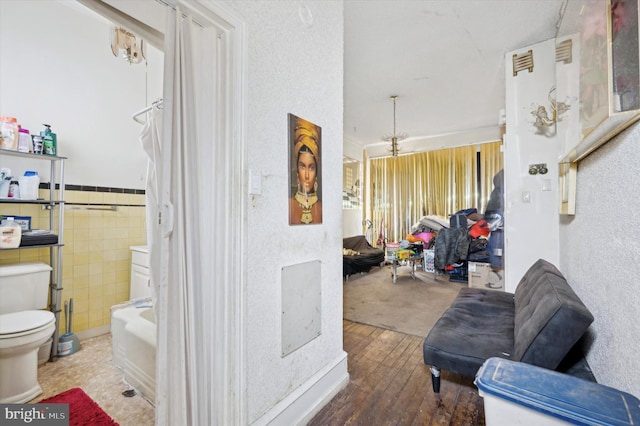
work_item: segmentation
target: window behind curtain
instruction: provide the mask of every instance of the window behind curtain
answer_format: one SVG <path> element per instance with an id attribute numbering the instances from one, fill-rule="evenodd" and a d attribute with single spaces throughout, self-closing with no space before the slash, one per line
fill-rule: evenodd
<path id="1" fill-rule="evenodd" d="M 480 145 L 480 162 L 477 161 L 478 150 L 477 146 L 468 146 L 395 157 L 372 159 L 367 161 L 367 188 L 369 192 L 367 199 L 367 216 L 373 221 L 375 235 L 379 235 L 381 223 L 385 238 L 389 241 L 404 240 L 414 224 L 418 222 L 423 216 L 434 215 L 446 218 L 459 210 L 475 208 L 482 213 L 492 189 L 492 178 L 502 167 L 501 141 Z"/>

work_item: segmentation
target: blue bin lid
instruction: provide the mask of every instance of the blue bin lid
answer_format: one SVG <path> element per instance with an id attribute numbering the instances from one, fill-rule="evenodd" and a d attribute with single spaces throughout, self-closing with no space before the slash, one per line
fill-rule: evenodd
<path id="1" fill-rule="evenodd" d="M 640 400 L 632 395 L 600 384 L 528 364 L 499 358 L 489 358 L 479 369 L 474 383 L 483 392 L 569 422 L 582 425 L 640 425 Z"/>

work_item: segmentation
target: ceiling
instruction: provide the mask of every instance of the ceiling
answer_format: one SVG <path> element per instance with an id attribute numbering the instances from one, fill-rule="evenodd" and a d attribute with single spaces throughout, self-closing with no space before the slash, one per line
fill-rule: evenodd
<path id="1" fill-rule="evenodd" d="M 383 136 L 393 134 L 393 102 L 389 96 L 397 94 L 396 131 L 408 134 L 408 138 L 400 142 L 400 154 L 429 149 L 495 140 L 499 137 L 499 115 L 505 104 L 505 53 L 555 37 L 564 0 L 344 0 L 345 29 L 344 52 L 344 134 L 346 144 L 366 148 L 371 157 L 389 155 L 390 142 L 383 142 Z"/>

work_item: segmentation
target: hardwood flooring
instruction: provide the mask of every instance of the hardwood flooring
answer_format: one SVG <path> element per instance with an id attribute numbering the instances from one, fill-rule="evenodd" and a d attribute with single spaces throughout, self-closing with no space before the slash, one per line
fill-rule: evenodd
<path id="1" fill-rule="evenodd" d="M 485 426 L 483 402 L 471 380 L 443 371 L 440 395 L 433 394 L 429 370 L 422 360 L 422 337 L 402 333 L 344 320 L 344 349 L 348 353 L 349 385 L 338 394 L 308 423 L 312 426 L 349 425 L 376 426 L 383 425 L 478 425 Z M 44 392 L 36 398 L 34 402 L 73 387 L 81 387 L 110 415 L 121 425 L 152 425 L 154 420 L 154 407 L 138 395 L 132 398 L 123 398 L 122 391 L 130 388 L 122 379 L 122 372 L 113 366 L 111 359 L 111 340 L 109 334 L 83 341 L 83 349 L 76 354 L 39 367 L 39 380 Z"/>
<path id="2" fill-rule="evenodd" d="M 346 425 L 465 425 L 485 425 L 483 401 L 471 379 L 447 372 L 442 372 L 440 395 L 432 393 L 429 368 L 423 363 L 422 346 L 424 338 L 344 320 L 344 349 L 348 354 L 349 385 L 340 392 L 309 422 L 309 426 Z"/>

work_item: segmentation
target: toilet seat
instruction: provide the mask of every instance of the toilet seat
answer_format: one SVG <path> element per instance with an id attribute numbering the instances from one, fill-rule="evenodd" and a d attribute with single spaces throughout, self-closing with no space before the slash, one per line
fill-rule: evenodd
<path id="1" fill-rule="evenodd" d="M 52 312 L 43 310 L 29 310 L 0 315 L 0 339 L 9 339 L 36 333 L 41 330 L 46 328 L 53 323 L 55 323 L 55 317 Z"/>

